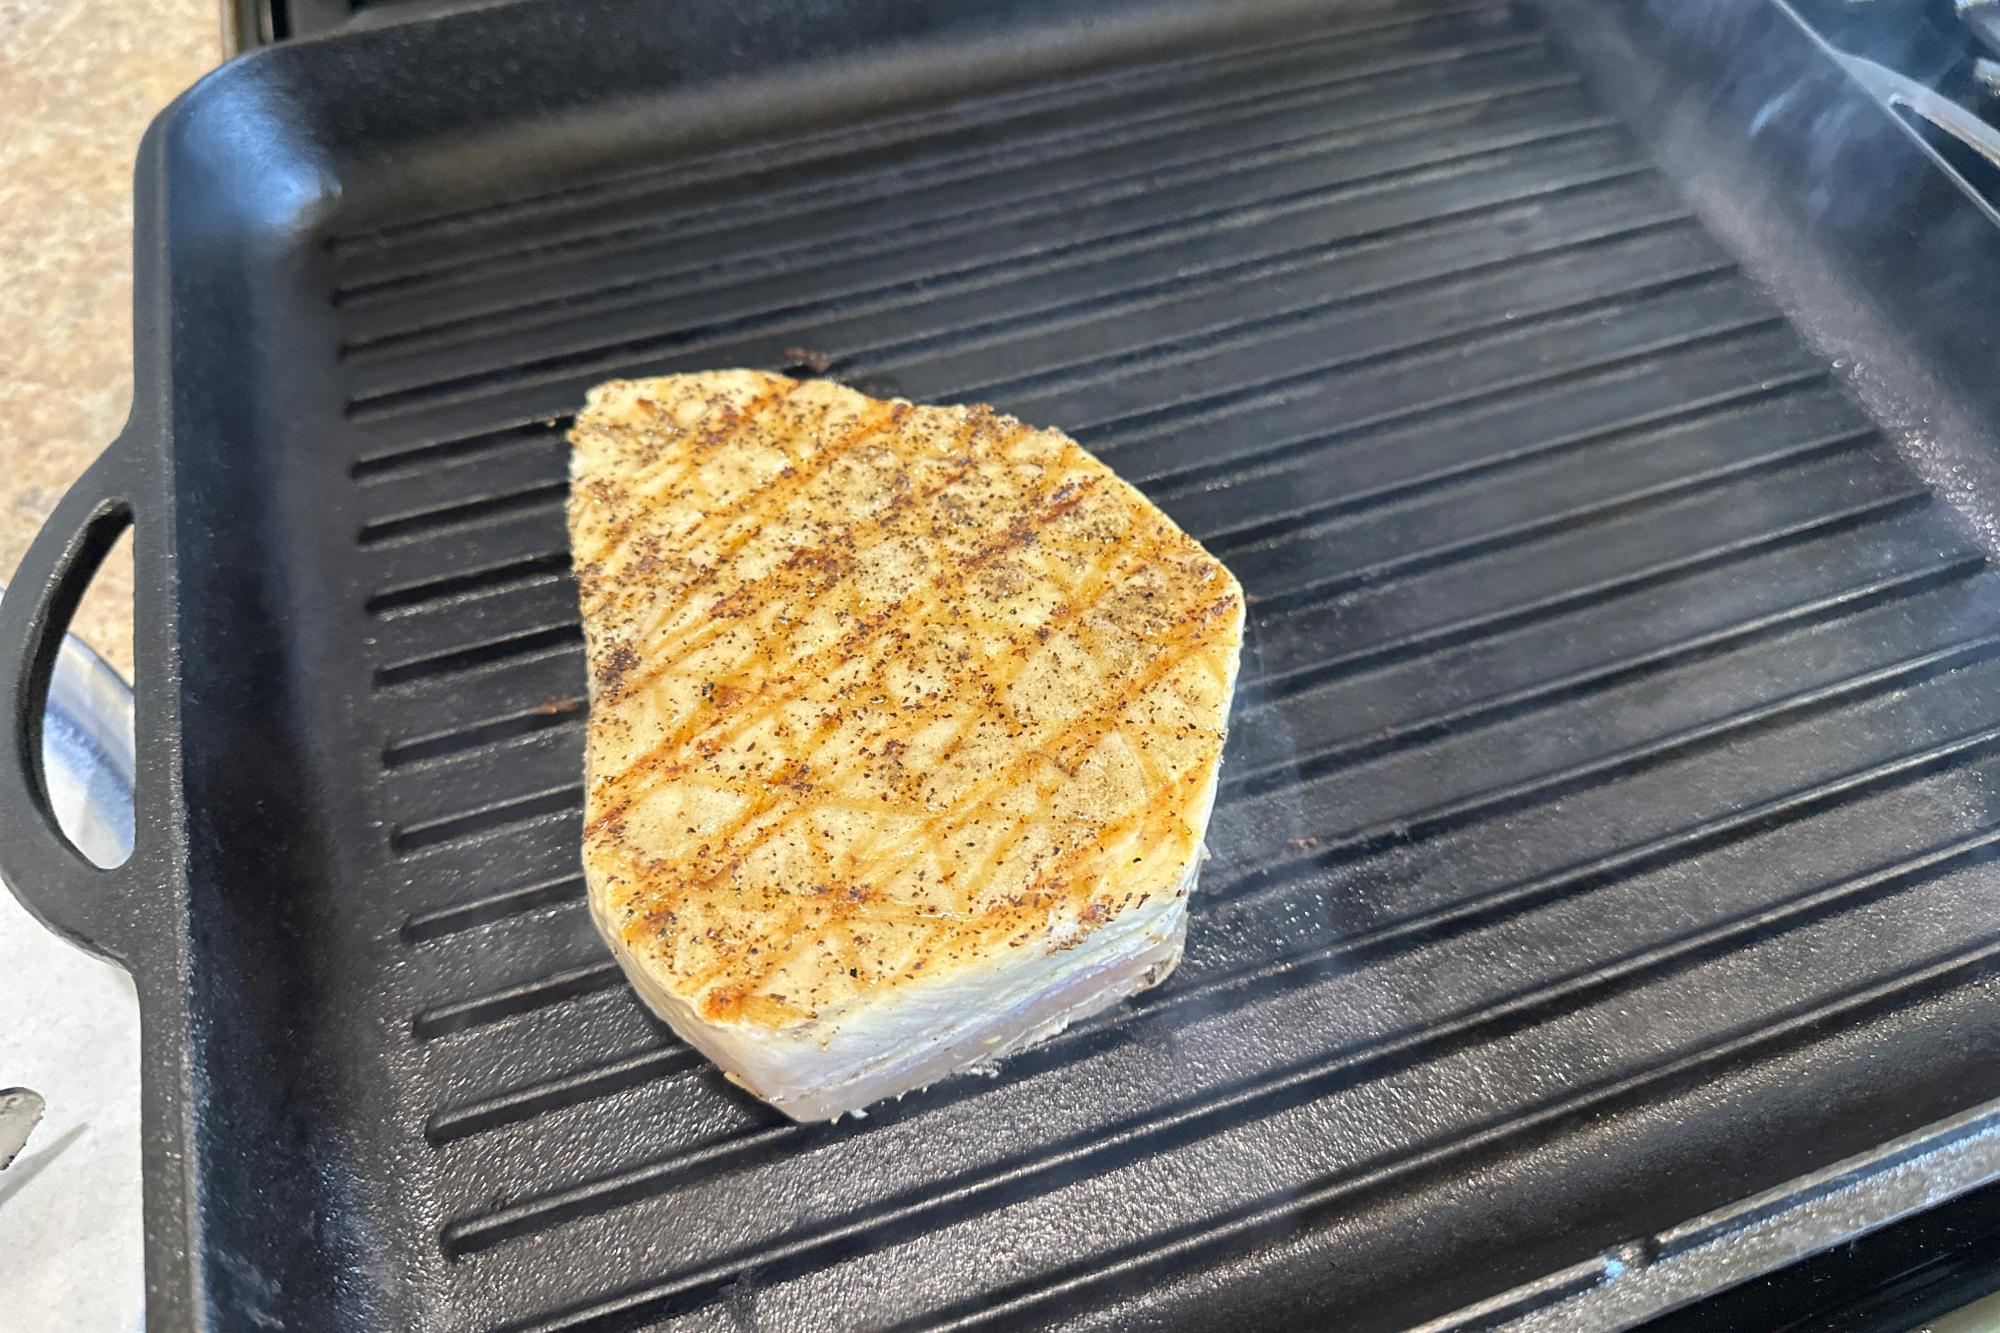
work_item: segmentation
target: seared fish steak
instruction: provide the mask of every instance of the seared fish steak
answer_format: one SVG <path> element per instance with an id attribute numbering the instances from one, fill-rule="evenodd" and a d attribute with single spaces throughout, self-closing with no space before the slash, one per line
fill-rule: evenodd
<path id="1" fill-rule="evenodd" d="M 569 520 L 590 671 L 584 858 L 591 914 L 643 999 L 741 1086 L 798 1120 L 828 1119 L 1034 1043 L 1162 978 L 1179 958 L 1238 665 L 1245 599 L 1231 574 L 1136 491 L 1067 437 L 979 408 L 875 400 L 833 383 L 732 370 L 607 383 L 593 390 L 574 428 Z"/>

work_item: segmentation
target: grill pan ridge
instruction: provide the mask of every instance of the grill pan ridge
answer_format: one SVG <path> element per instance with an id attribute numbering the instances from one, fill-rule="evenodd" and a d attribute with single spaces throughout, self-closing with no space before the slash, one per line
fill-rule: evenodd
<path id="1" fill-rule="evenodd" d="M 53 924 L 132 965 L 145 1012 L 150 1317 L 161 1327 L 770 1328 L 1621 1326 L 2000 1174 L 1999 900 L 2000 584 L 1978 536 L 1982 474 L 1939 499 L 1954 422 L 1993 420 L 1917 259 L 1880 296 L 1861 209 L 1788 241 L 1779 167 L 1805 130 L 1716 93 L 1694 111 L 1645 97 L 1753 37 L 1910 185 L 1945 239 L 1990 240 L 1990 225 L 1773 5 L 1741 3 L 1691 37 L 1648 7 L 1407 0 L 1297 7 L 1119 8 L 1053 25 L 1029 5 L 975 6 L 910 27 L 896 5 L 666 14 L 528 1 L 253 54 L 193 92 L 154 129 L 141 163 L 139 392 L 133 421 L 25 564 L 15 726 L 31 735 L 36 651 L 129 511 L 140 535 L 140 840 L 128 866 L 91 877 L 40 846 L 30 769 L 1 854 L 11 882 Z M 630 994 L 583 911 L 578 849 L 584 668 L 563 526 L 567 412 L 599 378 L 818 359 L 867 392 L 995 406 L 1072 432 L 1231 564 L 1251 597 L 1243 676 L 1186 957 L 1172 981 L 1007 1063 L 836 1126 L 795 1126 L 733 1090 Z M 1842 337 L 1876 349 L 1872 386 L 1834 365 Z M 1935 408 L 1937 437 L 1913 448 L 1898 403 Z M 415 86 L 450 58 L 463 87 Z M 2000 278 L 1957 251 L 1956 282 Z"/>

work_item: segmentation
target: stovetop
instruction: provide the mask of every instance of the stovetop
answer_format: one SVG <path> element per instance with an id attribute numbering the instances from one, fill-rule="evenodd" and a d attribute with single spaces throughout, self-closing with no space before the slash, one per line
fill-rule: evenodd
<path id="1" fill-rule="evenodd" d="M 1966 107 L 2000 117 L 2000 0 L 1798 0 L 1789 2 L 1820 34 L 1844 51 L 1877 60 L 1940 91 Z M 223 23 L 235 50 L 326 34 L 350 25 L 411 20 L 496 2 L 492 0 L 223 0 Z"/>
<path id="2" fill-rule="evenodd" d="M 222 28 L 228 55 L 284 41 L 324 35 L 349 26 L 418 19 L 479 6 L 494 0 L 222 0 Z"/>
<path id="3" fill-rule="evenodd" d="M 1906 1326 L 1914 1312 L 1946 1308 L 2000 1287 L 2000 1276 L 1990 1259 L 2000 1227 L 2000 1185 L 1877 1234 L 1842 1251 L 1786 1270 L 1675 1318 L 1674 1329 L 1759 1326 L 1881 1328 Z M 2000 0 L 1789 0 L 1790 4 L 1830 45 L 1915 81 L 1990 124 L 2000 124 Z M 479 4 L 483 0 L 227 0 L 224 23 L 239 49 L 325 34 L 351 25 L 416 20 Z M 2000 200 L 2000 166 L 1950 136 L 1912 124 L 1945 160 L 1990 200 Z"/>

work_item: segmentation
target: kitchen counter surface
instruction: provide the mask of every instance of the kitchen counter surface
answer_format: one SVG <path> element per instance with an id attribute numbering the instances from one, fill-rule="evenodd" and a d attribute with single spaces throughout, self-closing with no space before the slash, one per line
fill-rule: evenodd
<path id="1" fill-rule="evenodd" d="M 139 136 L 161 107 L 220 60 L 220 10 L 213 0 L 157 0 L 108 7 L 75 0 L 11 0 L 0 7 L 0 118 L 10 128 L 0 139 L 0 321 L 7 331 L 4 375 L 0 373 L 0 579 L 10 578 L 27 544 L 63 491 L 118 431 L 130 402 L 132 173 Z M 130 559 L 120 547 L 72 627 L 123 672 L 131 674 Z"/>

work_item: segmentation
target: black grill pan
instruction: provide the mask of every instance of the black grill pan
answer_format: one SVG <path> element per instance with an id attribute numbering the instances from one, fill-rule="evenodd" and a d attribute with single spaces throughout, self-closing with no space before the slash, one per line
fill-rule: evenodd
<path id="1" fill-rule="evenodd" d="M 133 969 L 144 1015 L 149 1322 L 158 1329 L 982 1328 L 1615 1327 L 1679 1304 L 2000 1175 L 2000 618 L 1990 329 L 2000 270 L 1993 214 L 1777 5 L 1436 1 L 1197 5 L 522 2 L 252 54 L 202 83 L 156 123 L 139 162 L 137 395 L 131 425 L 62 505 L 0 610 L 14 670 L 0 865 L 44 920 Z M 1254 599 L 1245 676 L 1187 958 L 1171 984 L 1008 1064 L 837 1127 L 795 1127 L 733 1091 L 629 995 L 579 907 L 580 649 L 562 526 L 565 414 L 600 377 L 820 360 L 865 390 L 998 406 L 1075 432 L 1231 562 Z M 138 536 L 138 849 L 118 870 L 88 871 L 49 830 L 33 757 L 45 668 L 83 580 L 129 515 Z"/>

